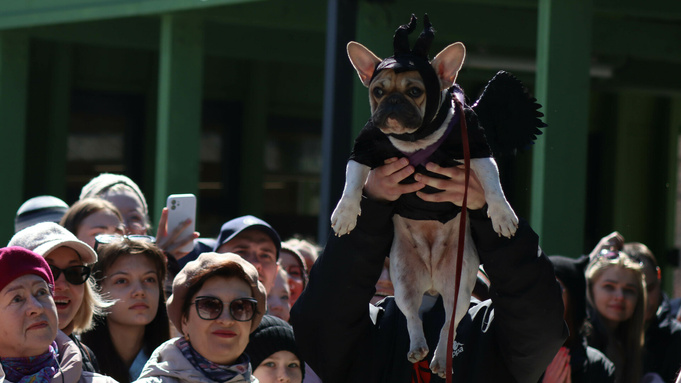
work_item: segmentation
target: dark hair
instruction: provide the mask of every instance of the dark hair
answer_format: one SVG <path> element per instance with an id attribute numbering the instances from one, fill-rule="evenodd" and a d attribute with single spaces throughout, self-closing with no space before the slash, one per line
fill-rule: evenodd
<path id="1" fill-rule="evenodd" d="M 124 222 L 123 218 L 119 210 L 110 202 L 101 198 L 88 198 L 75 202 L 65 213 L 59 224 L 77 236 L 78 229 L 82 222 L 89 216 L 97 212 L 104 210 L 109 210 L 115 214 L 119 219 L 121 223 Z"/>
<path id="2" fill-rule="evenodd" d="M 165 304 L 165 295 L 164 284 L 167 264 L 165 256 L 153 243 L 129 239 L 122 236 L 122 240 L 100 245 L 98 249 L 99 261 L 93 266 L 93 275 L 101 289 L 101 280 L 109 269 L 119 257 L 127 255 L 138 255 L 145 256 L 154 263 L 158 276 L 159 298 L 158 310 L 153 320 L 145 326 L 143 342 L 143 351 L 150 356 L 153 351 L 170 337 L 169 322 Z M 94 330 L 82 334 L 82 341 L 90 347 L 97 357 L 101 372 L 121 383 L 130 383 L 129 372 L 130 366 L 126 365 L 115 350 L 108 327 L 108 323 L 105 316 L 99 316 Z"/>
<path id="3" fill-rule="evenodd" d="M 188 288 L 185 300 L 182 304 L 181 308 L 182 318 L 187 318 L 192 304 L 192 299 L 201 288 L 206 281 L 213 277 L 219 276 L 229 278 L 236 277 L 246 282 L 249 286 L 248 277 L 243 270 L 238 264 L 233 263 L 215 270 L 205 270 L 197 275 L 198 279 L 197 282 Z M 183 332 L 179 328 L 178 331 Z M 257 314 L 257 307 L 256 310 L 256 315 Z"/>

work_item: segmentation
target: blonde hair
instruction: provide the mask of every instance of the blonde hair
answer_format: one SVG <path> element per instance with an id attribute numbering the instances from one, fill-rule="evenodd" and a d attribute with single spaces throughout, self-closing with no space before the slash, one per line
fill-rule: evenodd
<path id="1" fill-rule="evenodd" d="M 83 299 L 81 305 L 72 321 L 73 329 L 73 333 L 80 334 L 92 329 L 94 326 L 93 315 L 104 315 L 106 309 L 114 305 L 115 301 L 105 300 L 100 294 L 95 282 L 91 276 L 85 284 Z"/>
<path id="2" fill-rule="evenodd" d="M 590 262 L 585 272 L 587 283 L 587 300 L 595 310 L 596 315 L 600 316 L 594 302 L 593 291 L 594 284 L 607 269 L 618 267 L 632 272 L 636 279 L 637 300 L 632 316 L 618 325 L 615 335 L 620 338 L 624 358 L 623 365 L 616 366 L 623 382 L 639 382 L 642 372 L 642 349 L 644 342 L 644 319 L 646 307 L 646 288 L 645 277 L 642 271 L 643 265 L 626 253 L 620 251 L 618 257 L 611 259 L 599 255 Z M 608 335 L 608 343 L 612 344 L 612 341 Z M 600 351 L 606 353 L 605 349 Z"/>

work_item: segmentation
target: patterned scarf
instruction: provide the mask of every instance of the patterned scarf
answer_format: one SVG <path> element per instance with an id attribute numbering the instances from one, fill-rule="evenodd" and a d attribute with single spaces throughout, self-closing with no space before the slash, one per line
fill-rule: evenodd
<path id="1" fill-rule="evenodd" d="M 0 361 L 9 381 L 17 383 L 49 383 L 54 375 L 58 372 L 59 368 L 57 353 L 57 345 L 54 341 L 49 347 L 48 351 L 40 355 L 31 357 L 0 358 Z"/>
<path id="2" fill-rule="evenodd" d="M 239 375 L 243 376 L 246 381 L 250 381 L 251 374 L 250 359 L 245 353 L 240 356 L 233 365 L 229 366 L 221 365 L 211 362 L 197 352 L 186 339 L 180 338 L 177 345 L 184 356 L 190 363 L 206 377 L 216 382 L 225 382 Z"/>

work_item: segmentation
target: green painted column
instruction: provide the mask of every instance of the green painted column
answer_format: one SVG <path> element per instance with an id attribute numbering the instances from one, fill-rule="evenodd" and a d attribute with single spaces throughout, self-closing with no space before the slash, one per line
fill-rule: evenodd
<path id="1" fill-rule="evenodd" d="M 198 193 L 200 157 L 199 152 L 201 129 L 201 115 L 204 53 L 203 40 L 203 25 L 201 19 L 190 16 L 167 14 L 161 16 L 161 23 L 158 108 L 158 120 L 156 142 L 157 147 L 155 176 L 154 207 L 153 215 L 157 221 L 168 195 L 179 193 Z"/>
<path id="2" fill-rule="evenodd" d="M 670 122 L 668 128 L 667 185 L 667 193 L 665 201 L 666 206 L 665 211 L 667 212 L 665 224 L 665 248 L 670 250 L 675 248 L 677 249 L 681 248 L 681 243 L 678 243 L 676 234 L 678 231 L 676 227 L 677 215 L 678 178 L 679 166 L 679 139 L 681 131 L 681 97 L 677 96 L 670 99 Z M 671 296 L 673 296 L 674 269 L 668 266 L 663 268 L 663 283 L 665 291 Z M 664 262 L 668 265 L 669 258 Z"/>
<path id="3" fill-rule="evenodd" d="M 539 235 L 541 245 L 545 252 L 552 254 L 578 255 L 583 253 L 586 195 L 587 141 L 590 54 L 591 50 L 592 0 L 539 0 L 538 20 L 536 98 L 544 105 L 545 121 L 549 126 L 539 138 L 533 150 L 532 196 L 531 207 L 531 225 Z"/>
<path id="4" fill-rule="evenodd" d="M 27 35 L 19 32 L 0 32 L 0 151 L 3 159 L 0 163 L 0 173 L 5 181 L 5 185 L 0 192 L 3 201 L 0 205 L 0 232 L 0 236 L 7 241 L 14 232 L 13 219 L 18 208 L 24 200 L 24 175 L 25 150 L 27 86 L 29 54 L 29 39 Z"/>
<path id="5" fill-rule="evenodd" d="M 656 151 L 660 152 L 666 150 L 661 148 L 655 149 L 656 135 L 651 133 L 655 131 L 651 125 L 654 121 L 655 109 L 655 97 L 638 92 L 623 92 L 618 96 L 617 133 L 614 139 L 615 152 L 613 200 L 613 229 L 621 232 L 626 240 L 644 242 L 654 250 L 660 243 L 652 243 L 651 231 L 655 224 L 647 220 L 655 216 L 657 212 L 649 210 L 655 205 L 656 199 L 662 197 L 664 191 L 658 187 L 657 179 L 662 177 L 653 169 L 661 169 L 663 164 L 656 161 Z M 666 130 L 660 134 L 667 134 Z"/>
<path id="6" fill-rule="evenodd" d="M 71 98 L 71 74 L 73 50 L 69 44 L 55 44 L 52 71 L 52 80 L 49 97 L 50 104 L 49 117 L 47 129 L 47 139 L 49 143 L 46 147 L 47 155 L 47 161 L 44 165 L 47 169 L 44 180 L 46 192 L 56 196 L 66 196 L 66 175 Z"/>
<path id="7" fill-rule="evenodd" d="M 264 174 L 264 157 L 267 134 L 267 128 L 269 97 L 269 93 L 265 91 L 268 87 L 268 72 L 267 63 L 257 60 L 250 65 L 249 82 L 248 89 L 244 89 L 246 99 L 242 131 L 241 150 L 241 161 L 239 192 L 239 208 L 240 214 L 248 214 L 261 217 L 263 212 Z"/>

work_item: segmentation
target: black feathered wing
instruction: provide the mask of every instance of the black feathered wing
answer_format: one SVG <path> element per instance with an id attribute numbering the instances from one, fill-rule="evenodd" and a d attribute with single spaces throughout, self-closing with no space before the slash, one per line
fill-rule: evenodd
<path id="1" fill-rule="evenodd" d="M 487 84 L 482 94 L 472 107 L 476 114 L 484 130 L 489 144 L 495 157 L 515 154 L 518 149 L 527 149 L 542 132 L 540 128 L 548 126 L 539 118 L 544 114 L 538 111 L 541 107 L 535 98 L 531 96 L 522 83 L 513 75 L 504 71 L 499 71 Z"/>

